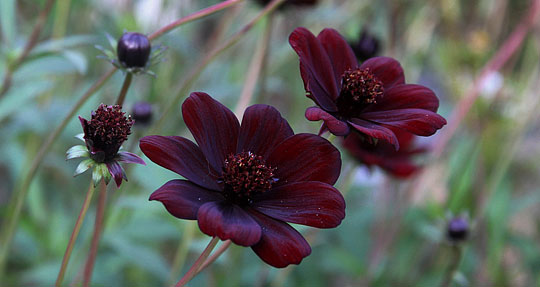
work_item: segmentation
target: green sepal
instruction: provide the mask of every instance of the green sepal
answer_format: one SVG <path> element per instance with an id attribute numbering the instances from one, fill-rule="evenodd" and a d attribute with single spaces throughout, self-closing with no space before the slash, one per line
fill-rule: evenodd
<path id="1" fill-rule="evenodd" d="M 89 155 L 90 155 L 86 146 L 80 145 L 76 145 L 72 147 L 66 152 L 66 158 L 67 160 L 75 158 L 85 157 L 89 157 Z"/>
<path id="2" fill-rule="evenodd" d="M 85 142 L 84 135 L 84 133 L 80 133 L 78 134 L 74 137 L 82 141 L 83 142 Z"/>
<path id="3" fill-rule="evenodd" d="M 75 171 L 74 176 L 78 176 L 78 175 L 83 173 L 93 166 L 95 164 L 94 160 L 90 159 L 87 159 L 80 162 Z"/>
<path id="4" fill-rule="evenodd" d="M 95 164 L 94 167 L 92 175 L 92 179 L 94 183 L 94 187 L 98 187 L 97 186 L 102 179 L 104 179 L 106 184 L 108 184 L 109 183 L 111 179 L 111 175 L 105 163 L 98 163 L 100 164 Z"/>

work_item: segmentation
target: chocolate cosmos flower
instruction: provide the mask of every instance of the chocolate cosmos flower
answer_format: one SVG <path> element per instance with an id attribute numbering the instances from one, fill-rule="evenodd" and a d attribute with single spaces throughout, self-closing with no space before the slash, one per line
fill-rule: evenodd
<path id="1" fill-rule="evenodd" d="M 342 144 L 345 149 L 357 160 L 369 167 L 375 165 L 380 167 L 395 177 L 405 178 L 410 176 L 421 168 L 413 162 L 413 156 L 425 152 L 425 148 L 419 148 L 414 145 L 415 135 L 396 128 L 390 128 L 396 136 L 399 143 L 400 149 L 396 151 L 393 145 L 385 141 L 371 142 L 364 137 L 356 133 L 352 133 L 343 139 Z"/>
<path id="2" fill-rule="evenodd" d="M 398 139 L 389 127 L 395 127 L 422 136 L 430 136 L 447 123 L 445 119 L 436 113 L 439 103 L 433 91 L 421 85 L 406 84 L 402 67 L 396 60 L 386 57 L 378 57 L 372 58 L 359 65 L 351 48 L 340 34 L 332 29 L 325 29 L 316 37 L 307 29 L 299 27 L 290 35 L 289 42 L 299 56 L 301 74 L 307 94 L 318 106 L 306 109 L 306 119 L 313 121 L 324 120 L 321 132 L 327 129 L 334 134 L 340 136 L 346 136 L 353 130 L 366 136 L 387 141 L 398 150 L 399 146 Z"/>
<path id="3" fill-rule="evenodd" d="M 200 230 L 208 235 L 231 241 L 242 246 L 250 246 L 261 259 L 275 267 L 284 267 L 290 264 L 299 264 L 303 258 L 310 254 L 311 248 L 302 235 L 290 226 L 287 222 L 322 228 L 333 228 L 340 224 L 345 215 L 345 202 L 339 191 L 332 186 L 340 175 L 341 161 L 339 151 L 325 139 L 312 134 L 294 134 L 288 123 L 275 108 L 265 105 L 254 105 L 245 110 L 241 125 L 230 110 L 204 93 L 192 93 L 182 106 L 183 117 L 197 144 L 185 138 L 176 136 L 147 136 L 141 139 L 140 148 L 152 161 L 187 178 L 169 181 L 154 192 L 149 199 L 160 201 L 173 216 L 183 219 L 197 220 Z"/>
<path id="4" fill-rule="evenodd" d="M 92 112 L 90 121 L 79 117 L 84 133 L 85 134 L 77 137 L 85 142 L 86 146 L 78 145 L 71 148 L 67 151 L 67 159 L 82 157 L 90 157 L 80 163 L 76 170 L 75 175 L 79 175 L 94 166 L 93 177 L 94 184 L 97 185 L 102 177 L 108 183 L 112 175 L 118 188 L 124 178 L 127 181 L 126 173 L 118 162 L 145 164 L 143 160 L 135 154 L 119 150 L 122 144 L 131 132 L 131 127 L 133 123 L 130 117 L 126 117 L 120 105 L 108 106 L 101 104 L 98 109 Z"/>

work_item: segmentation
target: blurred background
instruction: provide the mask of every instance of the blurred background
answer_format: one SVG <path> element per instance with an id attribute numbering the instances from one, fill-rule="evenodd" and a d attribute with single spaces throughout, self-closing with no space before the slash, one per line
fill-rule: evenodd
<path id="1" fill-rule="evenodd" d="M 320 0 L 317 5 L 308 7 L 287 6 L 259 22 L 239 42 L 212 61 L 188 91 L 205 91 L 234 110 L 249 72 L 250 62 L 265 34 L 270 40 L 252 102 L 276 106 L 296 132 L 318 132 L 320 123 L 306 121 L 303 111 L 314 103 L 306 97 L 298 66 L 298 58 L 287 42 L 290 32 L 302 25 L 316 34 L 325 27 L 337 28 L 352 44 L 358 43 L 363 32 L 377 42 L 373 55 L 392 56 L 401 62 L 408 83 L 418 83 L 433 89 L 441 101 L 440 112 L 450 123 L 431 138 L 417 138 L 418 145 L 430 149 L 413 160 L 425 168 L 407 178 L 397 178 L 376 166 L 366 167 L 348 154 L 334 138 L 343 155 L 342 176 L 336 185 L 347 199 L 347 217 L 337 229 L 323 230 L 294 226 L 308 239 L 314 251 L 299 265 L 277 270 L 265 264 L 249 249 L 233 245 L 212 265 L 192 281 L 192 286 L 438 286 L 448 271 L 455 248 L 447 237 L 447 221 L 456 215 L 470 220 L 469 238 L 461 244 L 464 251 L 452 286 L 540 286 L 540 92 L 540 25 L 534 24 L 501 68 L 485 74 L 481 82 L 474 81 L 512 33 L 529 15 L 532 1 L 521 0 L 433 1 L 422 0 L 376 1 L 354 0 Z M 0 99 L 0 209 L 3 223 L 7 217 L 8 204 L 41 145 L 93 83 L 110 69 L 111 63 L 96 58 L 100 53 L 93 45 L 108 46 L 107 33 L 118 39 L 125 30 L 148 34 L 177 19 L 221 1 L 213 0 L 62 0 L 54 5 L 35 48 L 13 74 L 10 89 Z M 162 286 L 178 281 L 211 239 L 199 231 L 195 221 L 182 221 L 171 216 L 159 202 L 148 202 L 149 195 L 168 180 L 180 177 L 145 158 L 147 166 L 127 166 L 128 181 L 117 190 L 111 183 L 104 229 L 93 277 L 93 286 Z M 51 148 L 31 184 L 8 256 L 2 286 L 52 286 L 91 178 L 90 172 L 72 177 L 79 160 L 65 161 L 65 150 L 79 143 L 73 136 L 82 132 L 79 120 L 74 116 Z M 226 40 L 260 12 L 261 6 L 255 0 L 247 0 L 228 9 L 180 27 L 152 42 L 167 46 L 165 61 L 150 69 L 158 76 L 135 76 L 123 108 L 129 112 L 137 101 L 150 102 L 155 120 L 181 89 L 184 80 L 210 50 Z M 4 78 L 8 63 L 20 54 L 33 28 L 44 0 L 2 0 L 0 6 L 0 78 Z M 95 195 L 76 244 L 64 283 L 78 287 L 92 232 L 97 199 Z M 87 119 L 100 103 L 112 104 L 120 91 L 124 74 L 118 72 L 76 113 Z M 475 85 L 478 96 L 446 145 L 440 137 L 452 123 L 451 115 Z M 183 122 L 178 103 L 167 116 L 161 134 L 191 137 Z M 138 138 L 148 134 L 150 125 L 136 125 L 124 149 L 139 153 Z"/>

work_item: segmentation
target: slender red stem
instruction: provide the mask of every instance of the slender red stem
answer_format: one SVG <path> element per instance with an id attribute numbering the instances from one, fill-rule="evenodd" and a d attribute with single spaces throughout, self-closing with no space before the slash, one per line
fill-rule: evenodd
<path id="1" fill-rule="evenodd" d="M 132 80 L 132 73 L 128 72 L 127 71 L 125 78 L 120 92 L 116 102 L 116 105 L 118 105 L 122 106 L 125 99 Z"/>
<path id="2" fill-rule="evenodd" d="M 55 285 L 56 287 L 60 287 L 64 278 L 72 251 L 77 238 L 81 227 L 87 212 L 94 190 L 93 182 L 91 182 L 82 206 L 81 210 L 79 214 L 74 228 L 68 243 L 63 259 L 62 263 Z"/>
<path id="3" fill-rule="evenodd" d="M 95 220 L 93 237 L 92 238 L 90 251 L 85 265 L 83 279 L 83 287 L 89 287 L 90 283 L 97 254 L 100 239 L 103 227 L 103 221 L 106 202 L 107 192 L 107 188 L 106 184 L 103 179 L 100 183 L 100 189 L 99 200 L 96 212 L 96 218 Z"/>
<path id="4" fill-rule="evenodd" d="M 433 151 L 436 157 L 440 156 L 462 121 L 472 106 L 479 94 L 480 88 L 488 76 L 502 68 L 505 64 L 517 51 L 522 44 L 528 32 L 538 20 L 540 13 L 540 0 L 533 0 L 528 13 L 510 35 L 494 56 L 488 62 L 481 71 L 479 76 L 474 81 L 472 86 L 454 109 L 449 119 L 448 124 L 445 128 L 441 130 L 441 134 L 435 144 Z"/>
<path id="5" fill-rule="evenodd" d="M 187 272 L 178 282 L 175 286 L 176 287 L 180 287 L 184 286 L 192 279 L 196 276 L 201 266 L 208 257 L 213 249 L 214 249 L 219 240 L 219 238 L 217 237 L 213 237 L 212 239 L 204 250 L 199 257 Z"/>
<path id="6" fill-rule="evenodd" d="M 232 242 L 231 240 L 227 240 L 221 245 L 219 249 L 215 252 L 206 260 L 204 262 L 199 268 L 197 272 L 197 274 L 199 273 L 214 262 L 218 258 L 228 249 Z"/>
<path id="7" fill-rule="evenodd" d="M 186 17 L 182 18 L 167 25 L 158 30 L 151 34 L 148 38 L 152 40 L 185 23 L 196 20 L 209 15 L 227 8 L 241 2 L 245 0 L 227 0 L 209 7 L 205 8 Z"/>

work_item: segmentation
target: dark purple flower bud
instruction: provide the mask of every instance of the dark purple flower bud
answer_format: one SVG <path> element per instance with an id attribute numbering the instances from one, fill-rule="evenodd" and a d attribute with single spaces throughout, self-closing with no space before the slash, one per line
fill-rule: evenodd
<path id="1" fill-rule="evenodd" d="M 377 56 L 379 52 L 380 48 L 380 43 L 378 39 L 368 31 L 364 29 L 361 33 L 358 40 L 351 44 L 351 49 L 352 48 L 356 56 L 360 61 L 364 61 L 370 58 Z"/>
<path id="2" fill-rule="evenodd" d="M 89 121 L 79 116 L 83 128 L 86 145 L 90 153 L 90 158 L 99 163 L 104 163 L 113 160 L 122 144 L 131 133 L 131 127 L 133 122 L 130 116 L 126 117 L 124 113 L 119 105 L 109 106 L 101 104 L 96 111 L 92 112 L 91 120 Z"/>
<path id="3" fill-rule="evenodd" d="M 447 235 L 450 241 L 455 242 L 460 242 L 466 240 L 468 236 L 469 232 L 469 224 L 466 218 L 461 217 L 457 217 L 452 219 L 448 222 L 447 231 Z"/>
<path id="4" fill-rule="evenodd" d="M 147 102 L 141 101 L 142 102 L 137 102 L 133 107 L 132 111 L 132 115 L 134 122 L 135 125 L 146 125 L 150 123 L 152 118 L 152 106 L 151 104 Z"/>
<path id="5" fill-rule="evenodd" d="M 119 40 L 117 46 L 117 55 L 119 60 L 125 67 L 130 68 L 141 68 L 145 67 L 149 58 L 151 51 L 151 46 L 150 42 L 146 36 L 142 34 L 133 32 L 125 32 Z"/>

